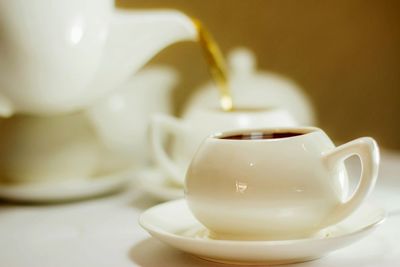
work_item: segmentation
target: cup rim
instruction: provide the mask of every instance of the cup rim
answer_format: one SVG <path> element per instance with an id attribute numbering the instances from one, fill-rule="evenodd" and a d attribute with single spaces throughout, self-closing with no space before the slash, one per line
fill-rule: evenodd
<path id="1" fill-rule="evenodd" d="M 256 113 L 273 112 L 280 111 L 284 110 L 280 107 L 274 106 L 261 106 L 241 105 L 243 106 L 238 105 L 232 110 L 227 113 L 235 114 L 239 114 L 248 113 L 252 114 Z M 216 112 L 219 113 L 223 112 L 225 113 L 227 112 L 223 110 L 222 111 L 220 107 L 214 107 L 216 108 L 212 108 L 208 109 L 212 112 Z"/>
<path id="2" fill-rule="evenodd" d="M 288 139 L 292 139 L 304 137 L 316 132 L 322 132 L 321 128 L 310 126 L 305 127 L 285 127 L 263 128 L 241 129 L 229 131 L 218 132 L 213 134 L 208 137 L 212 139 L 225 142 L 249 142 L 272 141 L 276 141 Z M 270 133 L 272 132 L 277 133 L 292 132 L 301 133 L 293 136 L 285 137 L 272 138 L 266 139 L 262 138 L 248 139 L 225 139 L 225 137 L 237 135 L 244 135 L 248 134 L 249 135 L 253 133 Z"/>
<path id="3" fill-rule="evenodd" d="M 216 114 L 220 115 L 220 114 L 232 116 L 233 115 L 254 115 L 268 113 L 276 113 L 283 112 L 287 113 L 288 111 L 287 110 L 277 106 L 258 106 L 244 105 L 243 105 L 235 107 L 236 108 L 231 111 L 227 111 L 229 112 L 223 110 L 219 107 L 215 106 L 203 108 L 198 108 L 198 107 L 191 110 L 189 111 L 197 113 L 198 112 L 210 114 Z"/>

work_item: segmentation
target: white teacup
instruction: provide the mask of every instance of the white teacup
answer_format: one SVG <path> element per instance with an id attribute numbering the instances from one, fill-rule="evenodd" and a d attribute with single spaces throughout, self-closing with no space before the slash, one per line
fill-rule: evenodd
<path id="1" fill-rule="evenodd" d="M 273 240 L 303 238 L 311 236 L 320 230 L 342 220 L 353 212 L 363 201 L 372 189 L 376 181 L 379 162 L 379 151 L 376 143 L 372 138 L 363 137 L 337 147 L 321 129 L 309 127 L 305 128 L 297 128 L 239 131 L 213 135 L 204 141 L 194 157 L 187 172 L 185 183 L 185 191 L 188 204 L 195 217 L 210 230 L 211 236 L 220 239 Z M 348 180 L 343 161 L 351 155 L 358 155 L 362 164 L 360 183 L 348 199 Z"/>
<path id="2" fill-rule="evenodd" d="M 185 173 L 194 154 L 201 143 L 207 136 L 217 132 L 239 129 L 247 129 L 261 127 L 270 127 L 293 126 L 297 124 L 287 111 L 282 109 L 260 109 L 254 108 L 250 109 L 236 109 L 236 111 L 226 112 L 217 108 L 213 109 L 199 109 L 192 109 L 191 112 L 184 115 L 183 119 L 178 119 L 168 115 L 164 115 L 160 114 L 153 117 L 151 124 L 151 143 L 153 152 L 156 162 L 165 173 L 171 181 L 179 185 L 183 185 Z M 164 143 L 166 136 L 173 136 L 171 152 L 167 152 Z"/>

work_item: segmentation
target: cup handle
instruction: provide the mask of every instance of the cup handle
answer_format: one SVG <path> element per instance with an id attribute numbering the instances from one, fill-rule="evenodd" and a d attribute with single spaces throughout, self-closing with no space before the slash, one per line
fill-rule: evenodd
<path id="1" fill-rule="evenodd" d="M 168 135 L 177 137 L 184 130 L 183 123 L 179 120 L 169 116 L 161 114 L 153 115 L 150 126 L 150 141 L 155 161 L 161 168 L 176 184 L 181 185 L 183 184 L 182 173 L 177 165 L 166 151 L 164 144 L 165 144 L 165 140 Z"/>
<path id="2" fill-rule="evenodd" d="M 359 183 L 354 191 L 348 201 L 338 206 L 336 210 L 331 215 L 328 221 L 323 224 L 328 225 L 332 225 L 342 220 L 351 214 L 354 210 L 360 206 L 363 201 L 369 194 L 372 190 L 376 182 L 377 178 L 380 158 L 379 149 L 375 140 L 369 137 L 363 137 L 354 140 L 335 148 L 323 155 L 323 157 L 329 168 L 336 168 L 339 164 L 352 155 L 357 155 L 360 159 L 362 168 Z"/>

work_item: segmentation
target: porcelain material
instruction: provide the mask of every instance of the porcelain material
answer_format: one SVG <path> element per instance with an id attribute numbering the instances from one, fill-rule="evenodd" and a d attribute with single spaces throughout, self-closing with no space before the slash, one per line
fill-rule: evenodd
<path id="1" fill-rule="evenodd" d="M 177 11 L 147 11 L 119 10 L 115 8 L 113 0 L 62 0 L 54 2 L 53 0 L 37 0 L 33 1 L 17 0 L 10 1 L 0 0 L 0 11 L 1 38 L 0 47 L 0 115 L 9 116 L 17 112 L 36 114 L 53 114 L 73 111 L 84 108 L 113 90 L 148 61 L 154 55 L 163 48 L 173 43 L 184 40 L 196 40 L 197 31 L 190 18 Z"/>
<path id="2" fill-rule="evenodd" d="M 151 115 L 155 113 L 162 113 L 166 114 L 170 113 L 170 93 L 179 80 L 178 74 L 176 70 L 170 67 L 164 66 L 153 66 L 144 69 L 135 74 L 128 82 L 113 92 L 97 102 L 87 110 L 87 114 L 96 130 L 96 133 L 106 148 L 103 154 L 103 166 L 108 169 L 113 166 L 106 165 L 118 165 L 121 167 L 133 166 L 142 167 L 150 163 L 150 155 L 148 137 L 148 129 Z"/>
<path id="3" fill-rule="evenodd" d="M 126 170 L 107 175 L 100 175 L 88 178 L 89 177 L 78 177 L 74 180 L 58 180 L 57 175 L 51 182 L 45 183 L 31 183 L 9 184 L 0 184 L 0 198 L 15 201 L 21 202 L 42 203 L 55 202 L 76 200 L 103 195 L 109 193 L 120 190 L 128 185 L 133 179 L 134 175 L 132 170 Z"/>
<path id="4" fill-rule="evenodd" d="M 258 70 L 256 64 L 256 58 L 253 52 L 246 48 L 236 48 L 229 53 L 228 57 L 229 77 L 229 81 L 231 92 L 235 106 L 240 107 L 251 107 L 278 108 L 287 110 L 289 113 L 299 125 L 310 126 L 316 124 L 316 116 L 312 104 L 302 88 L 293 81 L 283 76 L 274 73 Z M 214 82 L 209 82 L 196 90 L 187 103 L 185 111 L 188 112 L 193 109 L 202 108 L 217 108 L 219 97 L 218 92 Z"/>
<path id="5" fill-rule="evenodd" d="M 194 109 L 189 113 L 184 114 L 183 119 L 178 119 L 171 116 L 161 114 L 153 117 L 150 137 L 153 154 L 158 165 L 165 173 L 165 175 L 178 185 L 183 185 L 185 173 L 190 162 L 196 150 L 204 138 L 216 132 L 237 129 L 245 129 L 261 127 L 295 126 L 295 122 L 286 110 L 274 109 L 240 109 L 230 112 L 225 112 L 217 108 L 215 109 Z M 171 152 L 167 152 L 163 142 L 167 136 L 173 137 L 173 142 Z"/>
<path id="6" fill-rule="evenodd" d="M 340 222 L 356 210 L 374 187 L 377 177 L 379 162 L 379 151 L 376 143 L 372 138 L 366 137 L 357 139 L 337 147 L 321 129 L 309 127 L 310 128 L 292 128 L 240 131 L 218 134 L 207 138 L 196 153 L 187 172 L 185 183 L 185 193 L 189 206 L 196 218 L 216 236 L 226 239 L 290 239 L 307 237 L 330 225 Z M 362 170 L 359 184 L 353 193 L 348 197 L 348 180 L 343 160 L 353 155 L 359 155 L 362 165 Z M 260 138 L 263 134 L 292 132 L 303 133 L 292 137 L 265 139 Z M 222 139 L 237 134 L 248 134 L 249 140 Z"/>
<path id="7" fill-rule="evenodd" d="M 81 112 L 68 115 L 44 117 L 34 116 L 24 116 L 18 115 L 8 119 L 3 119 L 0 123 L 0 166 L 1 182 L 17 183 L 32 183 L 54 181 L 87 179 L 96 174 L 98 166 L 101 165 L 100 158 L 100 152 L 101 144 L 97 138 L 87 118 Z"/>
<path id="8" fill-rule="evenodd" d="M 154 237 L 169 245 L 185 252 L 190 253 L 208 260 L 233 264 L 256 265 L 266 265 L 300 262 L 320 258 L 335 250 L 348 246 L 369 234 L 385 219 L 385 211 L 372 205 L 364 205 L 346 220 L 321 232 L 314 237 L 294 240 L 247 241 L 219 240 L 212 239 L 205 228 L 197 221 L 188 208 L 184 200 L 176 200 L 153 207 L 143 213 L 139 219 L 140 225 Z"/>
<path id="9" fill-rule="evenodd" d="M 177 73 L 171 68 L 158 66 L 142 70 L 125 85 L 112 95 L 104 99 L 88 110 L 67 115 L 51 116 L 36 116 L 18 115 L 0 121 L 0 170 L 2 182 L 51 182 L 63 180 L 88 179 L 99 174 L 104 175 L 122 171 L 128 169 L 143 167 L 149 160 L 149 153 L 147 136 L 150 117 L 153 112 L 169 112 L 170 108 L 168 98 L 170 90 L 177 81 Z"/>

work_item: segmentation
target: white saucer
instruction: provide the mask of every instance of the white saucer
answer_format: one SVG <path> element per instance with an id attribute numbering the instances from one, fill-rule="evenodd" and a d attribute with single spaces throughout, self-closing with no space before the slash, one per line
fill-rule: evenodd
<path id="1" fill-rule="evenodd" d="M 149 168 L 139 171 L 136 175 L 138 179 L 140 186 L 142 190 L 158 200 L 165 201 L 179 199 L 184 197 L 184 192 L 182 187 L 175 185 L 168 181 L 164 174 L 159 169 L 152 167 L 154 168 Z"/>
<path id="2" fill-rule="evenodd" d="M 187 206 L 185 200 L 177 200 L 158 205 L 147 210 L 140 216 L 139 223 L 145 229 L 154 237 L 178 249 L 188 253 L 193 254 L 204 259 L 217 262 L 252 265 L 265 264 L 282 264 L 307 261 L 319 258 L 333 251 L 346 246 L 360 239 L 368 234 L 378 225 L 384 221 L 385 217 L 385 210 L 369 205 L 364 205 L 346 220 L 337 225 L 323 230 L 323 234 L 309 239 L 270 241 L 244 241 L 214 240 L 208 237 L 208 232 L 192 215 Z"/>
<path id="3" fill-rule="evenodd" d="M 133 175 L 133 171 L 129 170 L 130 171 L 125 170 L 120 172 L 108 175 L 66 181 L 34 183 L 18 184 L 0 184 L 0 198 L 22 202 L 54 202 L 67 201 L 91 197 L 106 194 L 120 189 L 132 179 Z"/>

